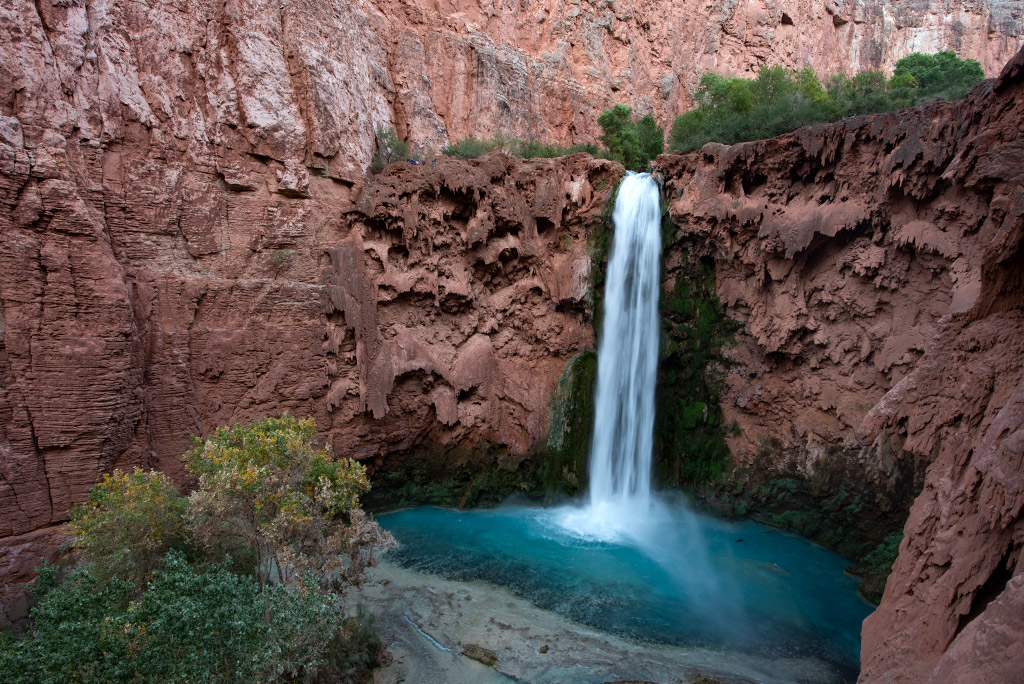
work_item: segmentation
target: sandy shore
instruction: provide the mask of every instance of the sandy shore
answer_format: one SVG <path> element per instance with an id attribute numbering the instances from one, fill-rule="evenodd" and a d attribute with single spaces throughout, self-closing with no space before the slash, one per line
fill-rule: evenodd
<path id="1" fill-rule="evenodd" d="M 367 583 L 350 591 L 350 603 L 363 602 L 378 618 L 378 627 L 394 659 L 390 665 L 375 672 L 374 684 L 480 684 L 515 681 L 540 684 L 638 681 L 662 684 L 698 681 L 698 675 L 733 684 L 754 682 L 822 684 L 836 679 L 828 664 L 811 658 L 774 658 L 770 660 L 720 650 L 653 645 L 634 642 L 603 633 L 539 608 L 499 587 L 480 582 L 455 582 L 411 571 L 386 562 L 370 570 Z M 461 654 L 469 645 L 492 651 L 498 660 L 491 667 Z"/>

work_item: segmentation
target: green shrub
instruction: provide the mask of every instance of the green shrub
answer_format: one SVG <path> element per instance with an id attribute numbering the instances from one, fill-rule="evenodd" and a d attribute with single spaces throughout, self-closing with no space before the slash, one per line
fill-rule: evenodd
<path id="1" fill-rule="evenodd" d="M 464 159 L 474 159 L 492 151 L 499 150 L 521 159 L 544 158 L 555 158 L 580 152 L 584 152 L 596 157 L 606 156 L 607 153 L 592 143 L 579 144 L 566 147 L 560 145 L 544 143 L 534 140 L 523 140 L 498 133 L 488 140 L 471 137 L 446 146 L 442 151 L 446 156 Z"/>
<path id="2" fill-rule="evenodd" d="M 894 78 L 905 76 L 910 77 L 917 88 L 920 97 L 953 100 L 963 98 L 972 88 L 983 80 L 984 73 L 979 63 L 972 59 L 961 60 L 950 50 L 931 55 L 914 53 L 898 61 L 894 71 Z"/>
<path id="3" fill-rule="evenodd" d="M 978 62 L 958 59 L 950 51 L 935 55 L 913 54 L 899 61 L 892 79 L 877 71 L 863 72 L 851 77 L 834 75 L 823 83 L 809 67 L 798 71 L 791 71 L 780 66 L 763 67 L 754 79 L 725 77 L 714 74 L 705 74 L 695 95 L 697 106 L 673 120 L 668 146 L 675 151 L 690 151 L 712 141 L 728 144 L 773 137 L 805 125 L 837 121 L 845 116 L 882 112 L 909 107 L 925 99 L 954 99 L 962 97 L 984 77 Z"/>
<path id="4" fill-rule="evenodd" d="M 190 495 L 187 522 L 196 541 L 215 554 L 226 543 L 239 542 L 250 549 L 255 559 L 254 572 L 263 587 L 273 578 L 284 584 L 309 571 L 336 591 L 343 591 L 345 583 L 357 581 L 366 567 L 375 563 L 375 551 L 394 545 L 394 539 L 359 509 L 359 496 L 370 488 L 364 466 L 350 459 L 334 460 L 328 450 L 315 444 L 316 425 L 312 419 L 299 419 L 287 414 L 280 418 L 267 418 L 248 424 L 219 429 L 205 442 L 198 440 L 184 458 L 189 473 L 199 479 L 198 489 Z"/>
<path id="5" fill-rule="evenodd" d="M 411 153 L 409 145 L 399 137 L 393 127 L 386 127 L 376 126 L 375 131 L 377 149 L 371 162 L 371 171 L 378 174 L 386 164 L 408 159 Z"/>
<path id="6" fill-rule="evenodd" d="M 86 561 L 63 582 L 56 566 L 42 565 L 32 591 L 39 601 L 30 614 L 31 636 L 23 641 L 0 632 L 0 681 L 18 684 L 33 682 L 199 682 L 364 681 L 384 650 L 368 616 L 343 617 L 340 595 L 346 583 L 357 581 L 376 551 L 395 542 L 359 509 L 359 495 L 368 488 L 364 467 L 349 460 L 336 461 L 314 443 L 315 423 L 286 416 L 218 430 L 206 442 L 198 441 L 185 458 L 191 474 L 199 478 L 199 487 L 188 500 L 178 495 L 163 473 L 114 471 L 91 490 L 88 501 L 74 510 L 72 525 L 75 541 Z M 212 565 L 192 565 L 184 552 L 186 527 L 206 547 Z M 253 575 L 233 572 L 228 548 L 251 554 Z"/>
<path id="7" fill-rule="evenodd" d="M 541 158 L 556 158 L 584 151 L 594 157 L 602 157 L 602 150 L 594 143 L 579 144 L 565 147 L 559 145 L 542 143 L 535 141 L 522 141 L 516 140 L 510 147 L 510 154 L 522 159 Z"/>
<path id="8" fill-rule="evenodd" d="M 481 156 L 497 148 L 497 145 L 492 141 L 481 140 L 472 137 L 449 145 L 443 148 L 442 153 L 447 156 L 463 159 L 473 159 Z"/>
<path id="9" fill-rule="evenodd" d="M 164 682 L 269 682 L 307 677 L 317 672 L 325 661 L 329 643 L 340 630 L 338 597 L 304 589 L 288 591 L 277 585 L 261 592 L 254 578 L 232 574 L 224 564 L 202 571 L 193 568 L 179 552 L 171 551 L 155 574 L 148 590 L 135 600 L 128 600 L 135 586 L 119 578 L 101 583 L 89 571 L 81 571 L 46 594 L 32 611 L 33 637 L 21 642 L 8 639 L 0 651 L 0 680 L 12 683 L 157 681 Z"/>
<path id="10" fill-rule="evenodd" d="M 73 507 L 71 518 L 71 527 L 74 544 L 94 566 L 94 574 L 101 581 L 117 576 L 141 585 L 169 549 L 182 547 L 185 541 L 183 518 L 187 500 L 180 496 L 165 474 L 155 471 L 147 472 L 137 468 L 129 474 L 119 470 L 103 475 L 103 480 L 92 488 L 85 503 Z"/>
<path id="11" fill-rule="evenodd" d="M 651 115 L 646 115 L 636 122 L 633 118 L 632 109 L 624 105 L 618 104 L 611 108 L 604 110 L 598 118 L 603 134 L 600 139 L 607 149 L 611 159 L 621 162 L 628 170 L 643 171 L 648 169 L 651 161 L 664 150 L 664 134 Z"/>

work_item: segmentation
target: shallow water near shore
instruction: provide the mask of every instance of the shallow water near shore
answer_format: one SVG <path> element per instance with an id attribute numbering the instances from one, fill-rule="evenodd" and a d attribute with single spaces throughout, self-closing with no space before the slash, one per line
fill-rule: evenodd
<path id="1" fill-rule="evenodd" d="M 822 666 L 815 676 L 838 682 L 854 680 L 858 669 L 860 624 L 873 608 L 856 594 L 856 580 L 843 574 L 847 560 L 796 536 L 752 522 L 733 523 L 693 513 L 683 505 L 658 503 L 644 516 L 631 516 L 617 525 L 593 527 L 588 509 L 506 507 L 490 510 L 460 511 L 427 507 L 382 514 L 377 519 L 403 545 L 387 559 L 403 567 L 457 581 L 484 581 L 504 588 L 541 609 L 551 611 L 567 619 L 634 642 L 726 651 L 766 661 L 811 659 Z"/>

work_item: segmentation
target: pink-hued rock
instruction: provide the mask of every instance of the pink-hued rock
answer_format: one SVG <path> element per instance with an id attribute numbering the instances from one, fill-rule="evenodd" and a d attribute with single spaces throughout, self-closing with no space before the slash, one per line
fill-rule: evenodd
<path id="1" fill-rule="evenodd" d="M 891 68 L 909 52 L 948 49 L 978 60 L 991 76 L 1024 44 L 1024 9 L 1014 0 L 978 3 L 955 0 L 896 4 L 870 0 L 790 0 L 786 2 L 715 0 L 701 4 L 654 2 L 439 3 L 410 0 L 203 1 L 88 4 L 81 0 L 56 3 L 7 0 L 0 22 L 0 113 L 76 140 L 125 145 L 131 158 L 137 138 L 182 152 L 222 173 L 229 186 L 247 175 L 238 165 L 250 154 L 299 163 L 326 176 L 351 180 L 361 175 L 373 155 L 375 126 L 393 125 L 404 139 L 424 149 L 497 132 L 564 144 L 595 140 L 599 111 L 619 101 L 656 116 L 663 126 L 688 107 L 701 75 L 711 71 L 735 75 L 752 74 L 760 65 L 812 66 L 822 74 Z"/>
<path id="2" fill-rule="evenodd" d="M 659 157 L 678 230 L 677 246 L 716 261 L 717 289 L 729 312 L 746 324 L 739 344 L 730 352 L 737 364 L 727 370 L 723 407 L 726 421 L 737 420 L 743 435 L 729 439 L 733 457 L 783 471 L 793 458 L 806 475 L 832 467 L 830 446 L 840 444 L 881 492 L 892 485 L 901 460 L 927 467 L 922 491 L 913 504 L 900 551 L 879 607 L 864 623 L 861 682 L 1018 681 L 1023 674 L 1024 612 L 1020 610 L 1024 554 L 1024 176 L 1024 50 L 993 81 L 978 87 L 966 100 L 806 128 L 776 139 L 728 147 L 713 144 L 689 155 Z M 764 464 L 764 444 L 774 440 L 778 462 Z"/>
<path id="3" fill-rule="evenodd" d="M 521 164 L 497 154 L 471 164 L 443 159 L 433 166 L 396 165 L 367 182 L 377 126 L 390 126 L 420 148 L 497 132 L 561 143 L 592 141 L 601 109 L 622 101 L 666 124 L 685 107 L 702 72 L 749 73 L 761 64 L 812 65 L 821 72 L 886 67 L 910 51 L 954 48 L 994 73 L 1023 43 L 1020 3 L 1009 0 L 982 3 L 762 2 L 457 5 L 394 0 L 109 2 L 3 0 L 0 19 L 0 540 L 9 573 L 22 579 L 58 525 L 105 471 L 137 465 L 162 468 L 179 480 L 188 435 L 286 410 L 314 417 L 335 454 L 367 459 L 422 442 L 496 442 L 521 455 L 546 435 L 550 394 L 569 355 L 593 344 L 587 312 L 587 236 L 621 167 L 581 157 Z M 1019 383 L 1020 237 L 1020 75 L 1013 71 L 990 98 L 808 129 L 776 141 L 706 151 L 662 164 L 679 196 L 672 213 L 693 231 L 691 250 L 719 257 L 719 292 L 749 329 L 728 379 L 727 412 L 744 430 L 732 443 L 735 454 L 750 455 L 755 434 L 777 435 L 808 469 L 840 440 L 862 446 L 863 469 L 891 481 L 893 442 L 932 466 L 935 480 L 918 501 L 888 594 L 865 637 L 865 678 L 922 667 L 957 675 L 941 655 L 952 641 L 958 654 L 990 647 L 1013 614 L 1011 596 L 982 605 L 1008 543 L 1019 545 L 1019 488 L 1003 463 L 1016 447 L 1011 415 L 997 414 Z M 953 529 L 967 541 L 946 540 L 949 552 L 974 564 L 938 581 L 943 555 L 934 544 Z"/>

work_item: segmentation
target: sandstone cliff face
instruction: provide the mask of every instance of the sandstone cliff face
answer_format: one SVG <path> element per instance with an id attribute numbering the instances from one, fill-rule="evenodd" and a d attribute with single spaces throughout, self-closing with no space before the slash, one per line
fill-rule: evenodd
<path id="1" fill-rule="evenodd" d="M 597 113 L 617 101 L 654 114 L 664 126 L 686 107 L 701 74 L 711 70 L 745 75 L 763 64 L 811 65 L 823 73 L 891 67 L 908 52 L 947 49 L 978 59 L 991 76 L 1024 44 L 1024 8 L 1018 0 L 942 1 L 895 4 L 880 0 L 786 0 L 713 0 L 697 3 L 547 0 L 541 4 L 424 2 L 420 0 L 269 1 L 105 3 L 5 0 L 0 18 L 0 113 L 21 120 L 33 145 L 45 130 L 59 150 L 62 138 L 105 147 L 122 144 L 129 159 L 139 136 L 154 139 L 212 167 L 227 183 L 245 186 L 251 153 L 348 181 L 359 177 L 373 154 L 375 125 L 392 125 L 413 144 L 436 150 L 448 142 L 498 132 L 562 143 L 595 140 Z"/>
<path id="2" fill-rule="evenodd" d="M 1024 238 L 1024 55 L 1021 51 L 997 81 L 978 87 L 967 100 L 805 129 L 771 140 L 729 147 L 712 145 L 683 157 L 661 157 L 656 164 L 665 175 L 679 247 L 715 260 L 719 295 L 746 327 L 727 375 L 723 409 L 743 430 L 730 444 L 734 457 L 750 463 L 775 438 L 774 455 L 785 454 L 804 473 L 834 466 L 835 444 L 885 491 L 903 460 L 928 468 L 923 491 L 912 506 L 903 543 L 879 609 L 864 623 L 861 681 L 962 681 L 966 673 L 987 681 L 1015 681 L 1022 671 L 1024 544 Z M 779 468 L 790 466 L 780 459 L 769 465 Z"/>

